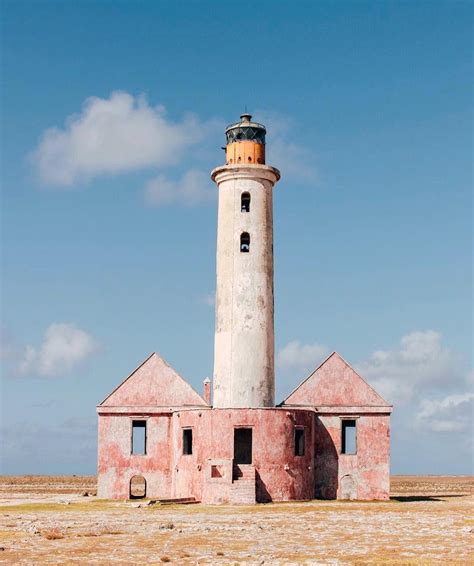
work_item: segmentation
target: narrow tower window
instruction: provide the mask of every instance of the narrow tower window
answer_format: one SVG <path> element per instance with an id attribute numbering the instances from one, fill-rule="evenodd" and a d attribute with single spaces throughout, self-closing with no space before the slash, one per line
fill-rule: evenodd
<path id="1" fill-rule="evenodd" d="M 241 196 L 241 212 L 250 212 L 250 205 L 251 197 L 249 193 L 248 192 L 244 192 Z"/>
<path id="2" fill-rule="evenodd" d="M 250 235 L 246 232 L 245 232 L 241 234 L 240 239 L 240 251 L 244 253 L 248 253 L 250 249 Z"/>

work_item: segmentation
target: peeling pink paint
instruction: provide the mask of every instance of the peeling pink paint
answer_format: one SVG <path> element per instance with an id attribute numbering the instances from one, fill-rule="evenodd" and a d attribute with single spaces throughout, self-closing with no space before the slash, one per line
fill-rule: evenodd
<path id="1" fill-rule="evenodd" d="M 194 498 L 205 503 L 239 503 L 300 500 L 322 498 L 389 499 L 389 452 L 391 407 L 335 352 L 277 408 L 212 408 L 173 370 L 158 355 L 153 354 L 98 407 L 99 427 L 98 493 L 103 498 L 127 499 L 130 494 L 130 479 L 139 474 L 146 479 L 148 498 Z M 234 430 L 239 427 L 252 428 L 252 465 L 234 466 Z M 341 422 L 343 418 L 357 419 L 357 454 L 341 454 Z M 132 421 L 138 419 L 147 421 L 147 455 L 131 455 Z M 295 428 L 305 429 L 304 456 L 295 456 Z M 192 429 L 193 454 L 183 455 L 183 429 Z"/>

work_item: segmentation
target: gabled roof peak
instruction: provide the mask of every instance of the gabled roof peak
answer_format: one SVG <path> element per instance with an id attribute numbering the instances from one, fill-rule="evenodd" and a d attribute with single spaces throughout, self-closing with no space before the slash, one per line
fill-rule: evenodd
<path id="1" fill-rule="evenodd" d="M 350 405 L 391 407 L 353 368 L 337 351 L 333 351 L 293 390 L 281 404 L 306 404 L 310 406 L 325 405 Z"/>
<path id="2" fill-rule="evenodd" d="M 153 352 L 116 387 L 98 406 L 163 406 L 208 406 L 204 399 L 157 353 Z"/>

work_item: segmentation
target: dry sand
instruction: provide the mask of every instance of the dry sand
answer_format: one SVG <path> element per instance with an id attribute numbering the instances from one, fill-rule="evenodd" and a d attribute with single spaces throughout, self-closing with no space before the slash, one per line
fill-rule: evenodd
<path id="1" fill-rule="evenodd" d="M 297 564 L 318 565 L 377 564 L 417 565 L 434 564 L 472 564 L 474 560 L 472 545 L 474 539 L 473 498 L 473 477 L 398 476 L 392 479 L 392 499 L 388 502 L 339 502 L 319 501 L 251 506 L 148 505 L 144 502 L 98 500 L 94 495 L 82 496 L 84 492 L 95 493 L 95 477 L 25 477 L 0 477 L 0 564 L 107 564 L 116 565 L 173 563 L 178 564 Z"/>

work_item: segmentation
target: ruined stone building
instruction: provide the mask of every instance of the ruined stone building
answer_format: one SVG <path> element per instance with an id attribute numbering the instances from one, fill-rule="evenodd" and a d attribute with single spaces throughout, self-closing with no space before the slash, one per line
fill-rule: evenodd
<path id="1" fill-rule="evenodd" d="M 244 114 L 239 122 L 227 127 L 226 164 L 213 170 L 211 176 L 218 188 L 217 272 L 214 371 L 212 383 L 206 379 L 202 397 L 158 355 L 154 352 L 120 384 L 98 407 L 98 495 L 103 498 L 124 498 L 143 496 L 159 499 L 195 500 L 205 503 L 247 503 L 314 499 L 389 499 L 390 405 L 360 377 L 338 353 L 334 352 L 281 403 L 275 406 L 272 191 L 280 176 L 278 169 L 265 164 L 265 127 Z"/>

